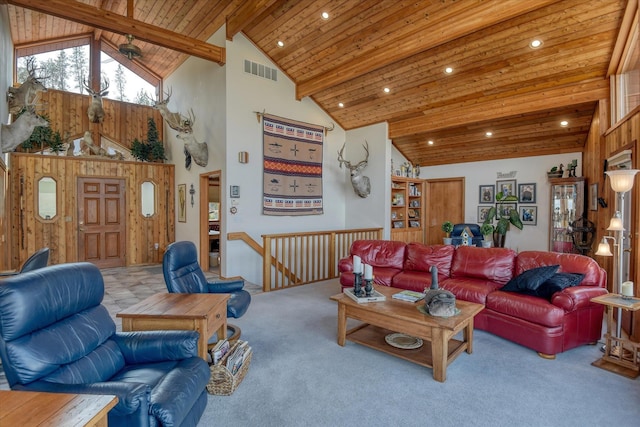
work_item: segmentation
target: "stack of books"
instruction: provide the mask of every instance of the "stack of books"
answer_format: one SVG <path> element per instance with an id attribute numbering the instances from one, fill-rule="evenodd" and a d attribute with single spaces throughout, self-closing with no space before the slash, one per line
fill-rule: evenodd
<path id="1" fill-rule="evenodd" d="M 403 290 L 405 291 L 402 291 L 392 295 L 392 298 L 395 299 L 411 302 L 416 302 L 425 298 L 425 294 L 420 292 L 413 291 L 407 290 Z"/>

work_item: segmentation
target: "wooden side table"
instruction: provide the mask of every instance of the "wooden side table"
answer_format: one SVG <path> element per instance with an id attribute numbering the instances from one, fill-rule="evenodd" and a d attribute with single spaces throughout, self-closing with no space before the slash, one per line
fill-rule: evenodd
<path id="1" fill-rule="evenodd" d="M 602 304 L 608 306 L 606 342 L 604 356 L 600 359 L 592 363 L 592 365 L 633 379 L 640 375 L 640 344 L 621 337 L 616 337 L 613 333 L 614 324 L 613 308 L 620 308 L 625 310 L 634 311 L 640 310 L 640 298 L 623 298 L 618 294 L 607 294 L 590 299 L 592 302 Z"/>
<path id="2" fill-rule="evenodd" d="M 0 390 L 0 426 L 97 426 L 108 426 L 107 412 L 117 404 L 118 398 L 112 395 L 98 395 L 15 391 Z"/>
<path id="3" fill-rule="evenodd" d="M 160 293 L 151 296 L 119 313 L 116 316 L 122 319 L 122 331 L 174 330 L 193 330 L 199 332 L 198 355 L 206 361 L 208 360 L 207 345 L 208 340 L 217 331 L 219 339 L 227 338 L 227 326 L 226 307 L 229 294 L 202 294 Z"/>

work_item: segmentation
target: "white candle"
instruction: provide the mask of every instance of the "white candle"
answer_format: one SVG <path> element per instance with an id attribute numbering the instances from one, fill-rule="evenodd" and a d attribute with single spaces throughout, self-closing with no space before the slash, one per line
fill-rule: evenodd
<path id="1" fill-rule="evenodd" d="M 359 256 L 355 255 L 353 255 L 353 272 L 356 273 L 361 273 L 362 271 L 362 266 L 361 259 Z"/>
<path id="2" fill-rule="evenodd" d="M 365 264 L 364 265 L 364 279 L 367 280 L 372 280 L 373 274 L 373 268 L 371 265 Z"/>
<path id="3" fill-rule="evenodd" d="M 623 296 L 627 296 L 632 297 L 634 296 L 633 283 L 634 282 L 628 281 L 622 283 L 621 288 L 621 293 Z"/>

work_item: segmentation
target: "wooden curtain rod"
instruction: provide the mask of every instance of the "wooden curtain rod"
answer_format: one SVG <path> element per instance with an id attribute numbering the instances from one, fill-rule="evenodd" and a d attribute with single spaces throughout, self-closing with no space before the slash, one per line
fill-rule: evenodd
<path id="1" fill-rule="evenodd" d="M 258 123 L 260 123 L 262 118 L 266 113 L 264 109 L 262 112 L 257 111 L 253 111 L 256 115 Z M 329 127 L 323 126 L 324 132 L 325 137 L 329 131 L 333 131 L 335 129 L 335 125 L 332 121 L 331 123 L 331 127 Z"/>

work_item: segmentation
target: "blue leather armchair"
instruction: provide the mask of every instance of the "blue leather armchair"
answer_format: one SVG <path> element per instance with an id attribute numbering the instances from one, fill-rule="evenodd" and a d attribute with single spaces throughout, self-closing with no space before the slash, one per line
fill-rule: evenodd
<path id="1" fill-rule="evenodd" d="M 455 247 L 456 246 L 462 245 L 462 239 L 461 235 L 464 230 L 467 229 L 471 232 L 471 246 L 476 246 L 481 247 L 484 239 L 481 233 L 479 224 L 469 223 L 462 223 L 460 224 L 455 224 L 453 229 L 451 233 L 452 243 Z"/>
<path id="2" fill-rule="evenodd" d="M 230 295 L 227 305 L 227 318 L 240 318 L 246 311 L 251 301 L 251 296 L 247 291 L 242 289 L 245 285 L 243 280 L 208 282 L 198 263 L 196 246 L 191 241 L 180 241 L 169 244 L 163 258 L 163 275 L 169 293 L 226 293 Z M 236 339 L 240 336 L 239 328 L 228 324 L 228 328 L 236 332 L 229 338 Z"/>
<path id="3" fill-rule="evenodd" d="M 194 331 L 158 331 L 117 333 L 115 323 L 101 302 L 104 295 L 104 282 L 99 269 L 91 263 L 73 263 L 51 266 L 0 280 L 0 355 L 9 385 L 14 390 L 117 395 L 118 403 L 108 414 L 109 426 L 196 426 L 207 404 L 206 386 L 210 377 L 210 370 L 206 362 L 197 356 L 198 333 Z"/>
<path id="4" fill-rule="evenodd" d="M 24 273 L 42 268 L 48 265 L 49 256 L 50 250 L 48 247 L 45 247 L 40 249 L 31 255 L 24 263 L 21 267 L 19 271 L 6 273 L 0 273 L 0 277 L 7 276 Z"/>

